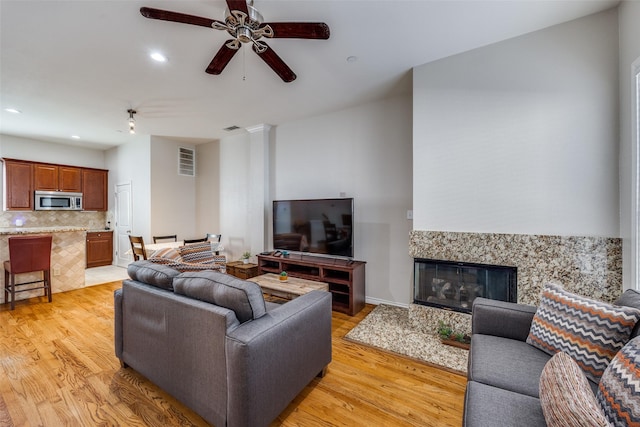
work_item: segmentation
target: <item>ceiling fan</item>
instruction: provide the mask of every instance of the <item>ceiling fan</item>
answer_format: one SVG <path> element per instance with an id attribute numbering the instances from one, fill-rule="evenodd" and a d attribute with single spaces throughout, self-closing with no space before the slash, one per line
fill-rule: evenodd
<path id="1" fill-rule="evenodd" d="M 227 31 L 233 37 L 223 44 L 207 68 L 206 73 L 219 75 L 244 43 L 251 43 L 253 50 L 285 82 L 290 82 L 296 79 L 296 75 L 262 38 L 328 39 L 330 35 L 330 30 L 327 24 L 311 22 L 277 22 L 265 23 L 262 16 L 253 6 L 253 0 L 225 0 L 228 7 L 225 12 L 225 22 L 181 13 L 145 7 L 140 8 L 140 13 L 146 18 L 177 22 Z"/>

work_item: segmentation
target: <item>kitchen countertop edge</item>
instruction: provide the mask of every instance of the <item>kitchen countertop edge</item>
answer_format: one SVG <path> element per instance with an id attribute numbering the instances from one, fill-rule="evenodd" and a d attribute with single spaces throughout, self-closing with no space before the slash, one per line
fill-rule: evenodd
<path id="1" fill-rule="evenodd" d="M 49 233 L 69 232 L 82 231 L 86 231 L 89 229 L 86 227 L 62 226 L 53 226 L 51 227 L 0 227 L 0 235 L 32 234 Z"/>

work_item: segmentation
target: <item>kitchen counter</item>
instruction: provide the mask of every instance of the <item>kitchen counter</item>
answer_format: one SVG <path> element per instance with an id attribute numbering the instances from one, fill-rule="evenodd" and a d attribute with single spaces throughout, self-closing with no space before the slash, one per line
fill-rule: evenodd
<path id="1" fill-rule="evenodd" d="M 87 227 L 63 226 L 52 226 L 50 227 L 0 227 L 0 270 L 3 261 L 9 259 L 8 240 L 11 236 L 34 234 L 52 234 L 51 267 L 51 276 L 52 293 L 59 293 L 85 287 L 86 245 L 86 237 Z M 42 295 L 42 291 L 28 291 L 16 295 L 17 300 Z M 27 273 L 18 277 L 21 283 L 41 277 L 41 273 Z M 4 302 L 4 292 L 0 292 L 0 302 Z M 55 302 L 55 295 L 53 301 Z"/>
<path id="2" fill-rule="evenodd" d="M 87 231 L 87 227 L 60 226 L 54 226 L 50 227 L 0 227 L 0 235 L 11 235 L 32 234 L 51 233 L 70 232 L 83 231 L 81 232 Z"/>

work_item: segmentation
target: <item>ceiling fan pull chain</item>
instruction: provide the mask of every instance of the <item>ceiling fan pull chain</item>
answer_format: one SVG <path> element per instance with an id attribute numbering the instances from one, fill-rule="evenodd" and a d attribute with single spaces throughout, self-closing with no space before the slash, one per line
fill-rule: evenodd
<path id="1" fill-rule="evenodd" d="M 243 76 L 242 80 L 245 81 L 246 81 L 246 49 L 243 49 Z"/>

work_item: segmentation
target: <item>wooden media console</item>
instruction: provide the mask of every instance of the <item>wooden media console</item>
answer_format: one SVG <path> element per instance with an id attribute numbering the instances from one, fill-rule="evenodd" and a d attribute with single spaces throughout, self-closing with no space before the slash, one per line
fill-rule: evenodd
<path id="1" fill-rule="evenodd" d="M 365 261 L 352 261 L 336 258 L 328 258 L 302 254 L 291 254 L 287 257 L 268 255 L 258 255 L 259 274 L 271 273 L 278 274 L 285 270 L 291 278 L 293 277 L 328 283 L 329 290 L 332 294 L 332 309 L 353 316 L 365 307 Z"/>

